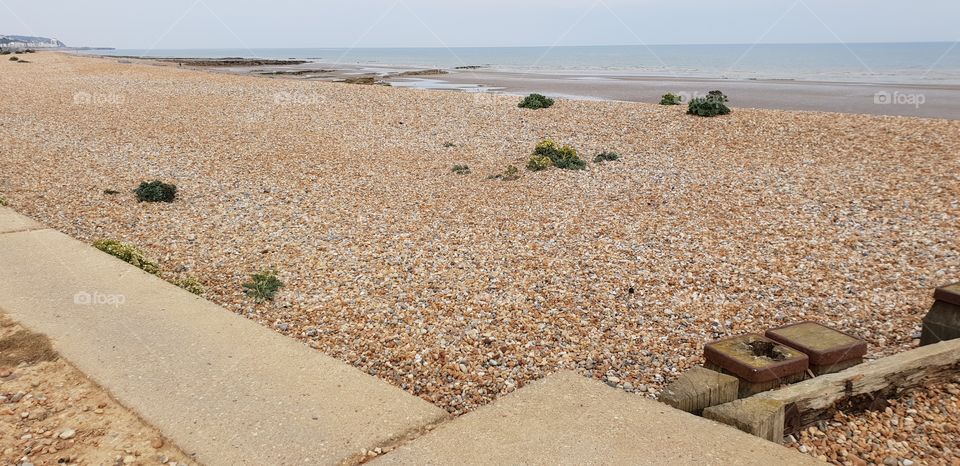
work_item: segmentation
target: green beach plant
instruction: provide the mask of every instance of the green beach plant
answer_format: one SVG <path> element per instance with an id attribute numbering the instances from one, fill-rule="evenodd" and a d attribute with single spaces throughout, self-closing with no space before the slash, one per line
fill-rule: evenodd
<path id="1" fill-rule="evenodd" d="M 135 191 L 139 202 L 163 202 L 170 203 L 174 201 L 177 193 L 177 186 L 156 180 L 151 182 L 142 182 Z"/>
<path id="2" fill-rule="evenodd" d="M 0 196 L 0 206 L 7 206 L 8 204 L 7 200 L 4 197 Z"/>
<path id="3" fill-rule="evenodd" d="M 689 103 L 687 113 L 693 115 L 705 117 L 710 117 L 729 114 L 731 110 L 726 104 L 728 101 L 728 97 L 718 90 L 708 92 L 708 96 L 694 98 Z"/>
<path id="4" fill-rule="evenodd" d="M 130 264 L 135 266 L 148 273 L 155 275 L 159 275 L 160 269 L 157 264 L 146 259 L 143 253 L 139 249 L 132 245 L 127 244 L 114 240 L 108 240 L 104 239 L 93 242 L 93 246 L 98 249 Z"/>
<path id="5" fill-rule="evenodd" d="M 518 105 L 519 108 L 534 109 L 545 109 L 554 105 L 555 101 L 552 99 L 540 94 L 533 93 L 522 100 Z"/>
<path id="6" fill-rule="evenodd" d="M 201 295 L 205 293 L 205 287 L 196 277 L 188 276 L 174 281 L 173 284 L 195 295 Z"/>
<path id="7" fill-rule="evenodd" d="M 452 142 L 445 142 L 443 145 L 444 148 L 451 148 L 456 147 L 456 144 Z"/>
<path id="8" fill-rule="evenodd" d="M 616 161 L 620 159 L 620 155 L 615 152 L 603 152 L 594 157 L 594 163 L 600 163 L 607 162 Z"/>
<path id="9" fill-rule="evenodd" d="M 251 281 L 242 285 L 245 290 L 245 294 L 258 302 L 272 301 L 280 289 L 284 287 L 283 282 L 279 279 L 275 270 L 267 270 L 251 275 Z"/>
<path id="10" fill-rule="evenodd" d="M 553 162 L 548 156 L 535 154 L 532 155 L 527 164 L 526 168 L 531 171 L 540 171 L 545 170 L 553 166 Z"/>
<path id="11" fill-rule="evenodd" d="M 520 178 L 519 171 L 517 167 L 513 165 L 509 165 L 504 172 L 501 179 L 504 181 L 514 181 Z"/>
<path id="12" fill-rule="evenodd" d="M 467 175 L 471 173 L 471 171 L 468 165 L 459 165 L 459 164 L 453 166 L 451 171 L 456 174 L 461 175 Z"/>
<path id="13" fill-rule="evenodd" d="M 676 95 L 672 93 L 668 93 L 663 95 L 660 102 L 660 105 L 672 106 L 673 105 L 680 105 L 683 100 L 682 96 Z"/>
<path id="14" fill-rule="evenodd" d="M 541 156 L 549 158 L 554 166 L 561 169 L 579 170 L 586 168 L 586 162 L 580 158 L 576 150 L 568 145 L 560 146 L 550 138 L 541 142 L 537 145 L 533 154 L 535 156 Z"/>
<path id="15" fill-rule="evenodd" d="M 514 181 L 520 178 L 519 170 L 516 166 L 512 165 L 508 165 L 503 173 L 488 176 L 488 179 L 495 179 L 503 181 Z"/>

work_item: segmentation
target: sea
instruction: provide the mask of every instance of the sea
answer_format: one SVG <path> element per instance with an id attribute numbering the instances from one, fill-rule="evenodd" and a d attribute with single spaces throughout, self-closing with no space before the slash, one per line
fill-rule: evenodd
<path id="1" fill-rule="evenodd" d="M 947 42 L 921 43 L 786 44 L 565 46 L 537 47 L 391 48 L 274 48 L 252 49 L 123 49 L 95 52 L 100 54 L 154 57 L 203 58 L 240 57 L 245 58 L 306 59 L 328 65 L 354 65 L 376 67 L 435 68 L 480 67 L 498 71 L 591 76 L 603 75 L 758 80 L 773 80 L 960 85 L 960 44 Z"/>

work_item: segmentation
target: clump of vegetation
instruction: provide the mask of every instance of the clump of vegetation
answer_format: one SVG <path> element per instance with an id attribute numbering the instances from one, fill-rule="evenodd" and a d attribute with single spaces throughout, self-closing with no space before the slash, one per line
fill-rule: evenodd
<path id="1" fill-rule="evenodd" d="M 531 171 L 538 171 L 545 170 L 553 166 L 554 166 L 553 161 L 548 157 L 544 155 L 533 154 L 527 164 L 526 168 Z"/>
<path id="2" fill-rule="evenodd" d="M 707 96 L 692 99 L 688 105 L 688 114 L 706 117 L 711 117 L 721 115 L 725 115 L 731 113 L 731 109 L 726 105 L 728 98 L 719 90 L 709 92 Z"/>
<path id="3" fill-rule="evenodd" d="M 504 172 L 499 174 L 489 176 L 488 179 L 497 179 L 503 181 L 514 181 L 520 178 L 519 170 L 516 166 L 512 165 L 508 165 Z"/>
<path id="4" fill-rule="evenodd" d="M 540 156 L 549 158 L 555 167 L 562 169 L 580 170 L 586 168 L 586 162 L 580 158 L 576 150 L 569 145 L 559 146 L 553 140 L 547 139 L 537 145 L 531 159 L 531 163 L 534 157 Z"/>
<path id="5" fill-rule="evenodd" d="M 245 294 L 259 302 L 272 301 L 280 289 L 284 287 L 283 282 L 279 279 L 275 270 L 268 270 L 251 275 L 251 281 L 242 285 L 245 290 Z"/>
<path id="6" fill-rule="evenodd" d="M 137 267 L 146 272 L 155 275 L 159 275 L 160 269 L 157 264 L 146 259 L 144 255 L 139 249 L 134 246 L 122 243 L 115 240 L 99 240 L 93 243 L 94 247 L 115 257 Z"/>
<path id="7" fill-rule="evenodd" d="M 0 206 L 7 206 L 8 204 L 8 203 L 4 197 L 0 196 Z"/>
<path id="8" fill-rule="evenodd" d="M 451 142 L 445 142 L 443 145 L 443 147 L 447 148 L 451 148 L 456 147 L 456 144 Z"/>
<path id="9" fill-rule="evenodd" d="M 663 95 L 659 105 L 665 105 L 669 106 L 676 105 L 680 105 L 683 100 L 682 96 L 676 95 L 672 93 L 668 93 Z"/>
<path id="10" fill-rule="evenodd" d="M 620 155 L 615 152 L 604 152 L 599 154 L 592 160 L 596 163 L 600 163 L 607 162 L 616 161 L 620 159 Z"/>
<path id="11" fill-rule="evenodd" d="M 150 182 L 142 182 L 135 191 L 139 202 L 165 202 L 169 203 L 175 200 L 177 189 L 176 185 L 165 183 L 158 180 Z"/>
<path id="12" fill-rule="evenodd" d="M 552 99 L 540 94 L 533 93 L 522 100 L 518 105 L 519 108 L 534 109 L 545 109 L 554 105 L 555 101 Z"/>
<path id="13" fill-rule="evenodd" d="M 9 61 L 19 61 L 19 57 L 13 56 L 11 57 L 10 57 Z"/>
<path id="14" fill-rule="evenodd" d="M 205 293 L 205 287 L 196 277 L 188 276 L 174 281 L 173 284 L 195 295 L 201 295 Z"/>
<path id="15" fill-rule="evenodd" d="M 105 189 L 104 191 L 103 189 L 103 194 L 108 195 L 115 195 L 120 194 L 120 192 L 112 189 Z"/>
<path id="16" fill-rule="evenodd" d="M 466 175 L 471 173 L 471 171 L 468 165 L 461 165 L 457 164 L 459 165 L 454 165 L 452 168 L 452 172 L 459 175 Z"/>

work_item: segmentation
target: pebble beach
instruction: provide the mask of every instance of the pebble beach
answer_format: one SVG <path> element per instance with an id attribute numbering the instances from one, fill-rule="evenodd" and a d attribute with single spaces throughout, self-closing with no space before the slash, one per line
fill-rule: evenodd
<path id="1" fill-rule="evenodd" d="M 639 396 L 653 396 L 686 369 L 701 364 L 703 345 L 715 339 L 812 319 L 867 340 L 871 359 L 913 348 L 935 287 L 960 280 L 960 121 L 738 108 L 723 118 L 686 116 L 685 108 L 622 102 L 559 100 L 553 108 L 535 111 L 517 108 L 517 97 L 253 77 L 51 53 L 30 54 L 28 63 L 0 62 L 0 196 L 15 210 L 83 241 L 114 239 L 139 246 L 170 281 L 194 276 L 204 284 L 206 298 L 383 379 L 459 416 L 559 369 L 573 369 Z M 575 147 L 589 165 L 582 171 L 523 169 L 536 144 L 546 138 Z M 258 303 L 246 296 L 241 286 L 254 272 L 275 269 L 285 285 L 274 302 Z M 170 204 L 138 203 L 131 192 L 140 182 L 157 179 L 178 185 L 177 201 Z M 941 399 L 956 413 L 955 385 L 924 396 Z M 521 168 L 518 180 L 489 179 L 511 165 Z M 594 156 L 608 150 L 622 155 L 618 162 L 592 163 Z M 960 448 L 934 460 L 959 462 Z M 469 174 L 452 173 L 453 165 L 469 165 Z M 944 437 L 955 445 L 960 436 L 954 428 Z"/>

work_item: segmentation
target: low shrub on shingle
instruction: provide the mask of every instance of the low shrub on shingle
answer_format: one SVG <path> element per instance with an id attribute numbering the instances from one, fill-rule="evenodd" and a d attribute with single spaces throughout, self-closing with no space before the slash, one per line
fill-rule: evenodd
<path id="1" fill-rule="evenodd" d="M 552 99 L 540 94 L 533 93 L 522 100 L 517 106 L 521 108 L 532 109 L 545 109 L 554 105 L 555 101 Z"/>
<path id="2" fill-rule="evenodd" d="M 157 180 L 150 182 L 142 182 L 135 191 L 139 202 L 163 202 L 170 203 L 174 201 L 176 197 L 177 189 L 176 185 L 165 183 Z"/>
<path id="3" fill-rule="evenodd" d="M 143 253 L 133 245 L 125 244 L 115 240 L 104 240 L 95 241 L 93 244 L 94 247 L 115 257 L 137 267 L 146 272 L 155 275 L 159 275 L 160 269 L 157 264 L 146 259 Z"/>
<path id="4" fill-rule="evenodd" d="M 731 113 L 731 109 L 726 105 L 728 97 L 718 90 L 708 92 L 708 96 L 702 97 L 698 97 L 691 100 L 688 105 L 688 114 L 706 117 L 711 117 L 721 115 L 726 115 Z"/>
<path id="5" fill-rule="evenodd" d="M 272 301 L 280 289 L 284 287 L 283 283 L 279 278 L 275 270 L 266 270 L 252 275 L 250 281 L 242 285 L 245 290 L 246 295 L 252 298 L 258 302 Z"/>
<path id="6" fill-rule="evenodd" d="M 545 157 L 549 158 L 555 167 L 562 169 L 580 170 L 586 168 L 586 162 L 580 158 L 576 150 L 568 145 L 560 146 L 552 140 L 547 139 L 537 145 L 532 157 Z"/>

